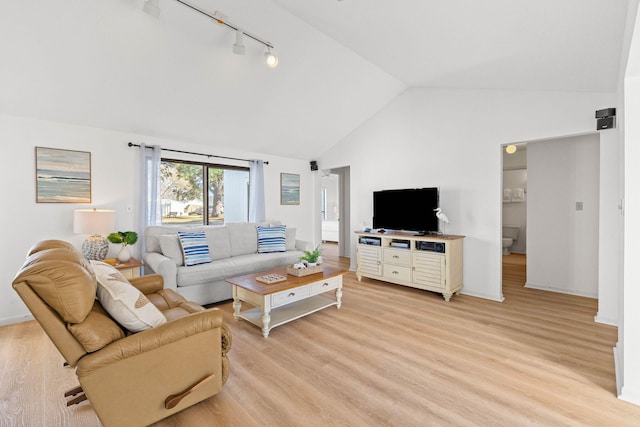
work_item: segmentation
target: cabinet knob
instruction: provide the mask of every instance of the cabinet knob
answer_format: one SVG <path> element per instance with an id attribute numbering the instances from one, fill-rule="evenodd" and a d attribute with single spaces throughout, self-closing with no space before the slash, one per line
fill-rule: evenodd
<path id="1" fill-rule="evenodd" d="M 400 257 L 397 255 L 393 255 L 393 258 L 397 259 Z"/>
<path id="2" fill-rule="evenodd" d="M 296 293 L 292 292 L 288 294 L 288 297 L 292 297 L 296 295 L 294 294 Z"/>
<path id="3" fill-rule="evenodd" d="M 393 271 L 392 273 L 397 275 L 398 274 L 400 273 L 397 271 Z"/>
<path id="4" fill-rule="evenodd" d="M 327 283 L 323 283 L 322 287 L 323 285 L 323 287 L 327 287 L 330 285 Z"/>

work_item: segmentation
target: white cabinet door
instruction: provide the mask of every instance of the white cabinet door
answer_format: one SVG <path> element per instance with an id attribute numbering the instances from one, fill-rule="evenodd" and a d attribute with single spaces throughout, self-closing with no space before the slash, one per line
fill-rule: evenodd
<path id="1" fill-rule="evenodd" d="M 422 253 L 413 253 L 413 282 L 417 284 L 440 288 L 445 288 L 445 258 L 444 254 L 426 252 Z"/>

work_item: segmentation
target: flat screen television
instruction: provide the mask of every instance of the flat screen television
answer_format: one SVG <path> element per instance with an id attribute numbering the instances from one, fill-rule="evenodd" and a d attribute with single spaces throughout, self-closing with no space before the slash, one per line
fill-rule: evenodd
<path id="1" fill-rule="evenodd" d="M 373 228 L 377 229 L 410 231 L 422 234 L 437 233 L 439 229 L 439 222 L 433 210 L 439 207 L 439 190 L 436 186 L 431 188 L 406 189 L 375 191 L 373 195 Z"/>

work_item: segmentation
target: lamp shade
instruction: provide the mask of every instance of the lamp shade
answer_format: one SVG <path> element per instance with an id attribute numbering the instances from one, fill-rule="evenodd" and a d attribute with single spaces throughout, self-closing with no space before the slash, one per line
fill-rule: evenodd
<path id="1" fill-rule="evenodd" d="M 83 209 L 74 211 L 73 231 L 77 234 L 107 234 L 112 232 L 115 228 L 115 211 L 111 210 Z"/>

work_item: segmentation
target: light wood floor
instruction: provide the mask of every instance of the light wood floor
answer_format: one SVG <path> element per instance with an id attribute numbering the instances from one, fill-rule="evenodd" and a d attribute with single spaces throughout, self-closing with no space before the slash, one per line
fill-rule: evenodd
<path id="1" fill-rule="evenodd" d="M 594 323 L 596 300 L 524 288 L 524 257 L 504 257 L 504 300 L 503 304 L 458 294 L 447 304 L 440 295 L 365 279 L 358 283 L 353 273 L 346 274 L 342 309 L 330 308 L 272 330 L 265 340 L 257 328 L 243 321 L 233 321 L 231 303 L 220 304 L 235 339 L 230 354 L 232 374 L 221 393 L 156 425 L 160 426 L 424 426 L 429 425 L 534 426 L 580 425 L 601 426 L 640 426 L 640 407 L 616 399 L 612 349 L 616 341 L 616 328 Z M 0 328 L 0 426 L 99 426 L 89 402 L 69 409 L 63 407 L 62 391 L 75 385 L 73 371 L 61 367 L 61 358 L 35 321 Z M 325 251 L 325 262 L 349 264 L 347 259 L 332 260 Z"/>

